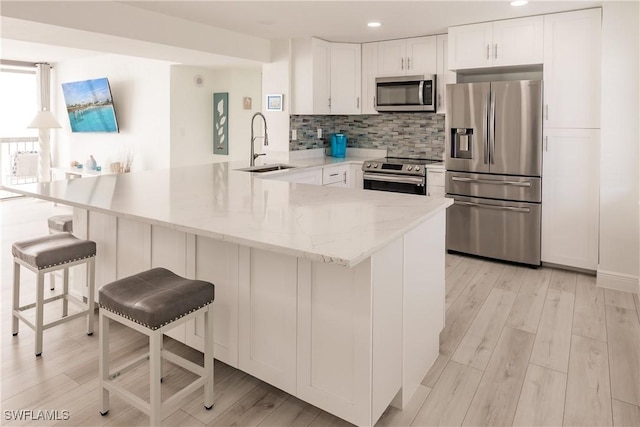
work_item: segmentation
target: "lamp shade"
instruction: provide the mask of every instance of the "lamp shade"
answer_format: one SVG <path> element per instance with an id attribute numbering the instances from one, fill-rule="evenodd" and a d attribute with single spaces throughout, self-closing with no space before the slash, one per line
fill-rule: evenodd
<path id="1" fill-rule="evenodd" d="M 61 128 L 61 125 L 57 121 L 53 115 L 49 110 L 43 110 L 38 112 L 34 118 L 27 127 L 28 128 L 42 129 Z"/>

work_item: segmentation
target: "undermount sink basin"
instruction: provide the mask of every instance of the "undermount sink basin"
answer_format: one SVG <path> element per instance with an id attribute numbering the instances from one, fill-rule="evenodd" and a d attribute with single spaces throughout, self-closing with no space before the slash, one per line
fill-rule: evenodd
<path id="1" fill-rule="evenodd" d="M 282 164 L 274 164 L 270 165 L 266 165 L 247 167 L 249 168 L 236 169 L 239 171 L 243 171 L 261 173 L 275 171 L 288 169 L 295 168 L 295 166 L 293 166 Z"/>

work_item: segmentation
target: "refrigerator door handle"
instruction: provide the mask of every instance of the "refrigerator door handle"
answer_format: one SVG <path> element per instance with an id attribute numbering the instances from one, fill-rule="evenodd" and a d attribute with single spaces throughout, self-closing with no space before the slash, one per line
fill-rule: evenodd
<path id="1" fill-rule="evenodd" d="M 491 91 L 490 111 L 490 115 L 489 120 L 490 121 L 489 128 L 489 133 L 490 137 L 489 144 L 489 158 L 491 164 L 495 164 L 495 115 L 496 117 L 495 111 L 496 105 L 495 96 L 495 92 Z"/>
<path id="2" fill-rule="evenodd" d="M 489 151 L 490 129 L 490 120 L 489 107 L 491 100 L 491 94 L 489 91 L 487 94 L 487 98 L 486 102 L 484 106 L 484 119 L 486 124 L 486 128 L 484 138 L 485 139 L 484 144 L 484 164 L 489 164 Z"/>
<path id="3" fill-rule="evenodd" d="M 461 201 L 455 200 L 454 204 L 458 205 L 474 207 L 485 209 L 497 210 L 513 212 L 522 213 L 530 213 L 532 209 L 528 208 L 513 207 L 505 206 L 500 206 L 488 205 L 477 203 Z"/>
<path id="4" fill-rule="evenodd" d="M 478 179 L 459 177 L 451 177 L 452 181 L 464 182 L 469 183 L 487 184 L 494 185 L 502 185 L 522 187 L 531 187 L 531 181 L 504 181 L 488 180 Z"/>

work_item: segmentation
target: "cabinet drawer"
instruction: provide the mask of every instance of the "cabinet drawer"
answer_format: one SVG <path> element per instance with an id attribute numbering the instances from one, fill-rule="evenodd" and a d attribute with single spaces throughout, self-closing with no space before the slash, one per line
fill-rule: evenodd
<path id="1" fill-rule="evenodd" d="M 427 170 L 427 184 L 430 186 L 440 186 L 444 187 L 445 185 L 445 171 L 443 170 Z"/>
<path id="2" fill-rule="evenodd" d="M 349 172 L 350 165 L 346 164 L 344 165 L 328 167 L 323 168 L 323 173 L 322 184 L 326 185 L 338 183 L 347 183 L 347 179 Z"/>

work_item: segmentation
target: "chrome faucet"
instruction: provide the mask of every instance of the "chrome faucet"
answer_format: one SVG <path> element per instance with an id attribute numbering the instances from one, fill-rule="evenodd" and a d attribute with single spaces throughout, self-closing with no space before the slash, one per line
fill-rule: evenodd
<path id="1" fill-rule="evenodd" d="M 266 153 L 261 153 L 259 154 L 255 153 L 254 144 L 255 139 L 260 138 L 264 138 L 264 146 L 268 146 L 268 142 L 267 125 L 265 116 L 262 113 L 258 112 L 253 115 L 251 122 L 251 153 L 250 166 L 255 166 L 255 159 L 261 156 L 266 155 Z M 254 136 L 254 121 L 256 116 L 260 116 L 264 123 L 264 136 Z"/>

